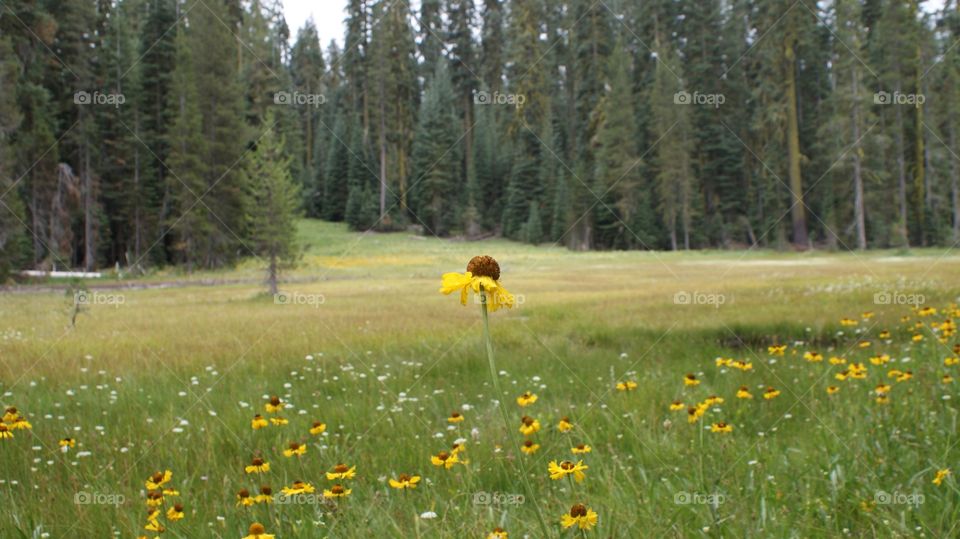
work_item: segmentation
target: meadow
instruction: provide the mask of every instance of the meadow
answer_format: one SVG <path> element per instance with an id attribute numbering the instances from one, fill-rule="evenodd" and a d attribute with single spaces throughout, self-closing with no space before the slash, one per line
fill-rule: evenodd
<path id="1" fill-rule="evenodd" d="M 958 535 L 957 391 L 960 375 L 955 321 L 960 269 L 957 253 L 944 250 L 854 253 L 692 252 L 571 252 L 558 247 L 532 247 L 505 241 L 457 242 L 405 234 L 354 234 L 334 224 L 302 221 L 299 233 L 307 248 L 299 267 L 287 273 L 281 298 L 263 294 L 262 271 L 255 259 L 227 272 L 187 275 L 166 271 L 131 280 L 113 275 L 85 283 L 84 303 L 75 314 L 76 294 L 44 284 L 0 294 L 0 402 L 7 411 L 0 433 L 0 528 L 2 537 L 245 538 L 261 530 L 278 538 L 453 537 L 949 537 Z M 501 283 L 517 296 L 517 306 L 490 314 L 501 396 L 491 383 L 479 304 L 438 293 L 442 273 L 460 271 L 477 254 L 492 254 L 502 266 Z M 582 463 L 584 478 L 551 478 L 551 461 Z M 597 516 L 563 527 L 576 503 Z"/>

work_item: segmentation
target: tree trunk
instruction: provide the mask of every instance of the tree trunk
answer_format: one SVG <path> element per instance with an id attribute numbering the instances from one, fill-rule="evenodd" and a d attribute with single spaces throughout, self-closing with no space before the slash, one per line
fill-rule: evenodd
<path id="1" fill-rule="evenodd" d="M 852 116 L 853 139 L 855 146 L 853 150 L 854 211 L 857 240 L 857 249 L 862 250 L 866 249 L 864 194 L 862 174 L 859 107 L 860 107 L 858 81 L 859 74 L 856 68 L 851 68 L 853 97 Z"/>
<path id="2" fill-rule="evenodd" d="M 898 168 L 898 189 L 901 244 L 904 248 L 910 246 L 907 216 L 906 170 L 905 165 L 905 154 L 903 130 L 903 116 L 901 106 L 895 106 L 897 123 L 896 127 L 898 152 L 897 158 Z M 899 92 L 899 84 L 897 90 Z"/>
<path id="3" fill-rule="evenodd" d="M 85 238 L 84 255 L 84 267 L 85 271 L 92 271 L 94 267 L 94 257 L 93 214 L 94 197 L 92 176 L 90 168 L 90 162 L 89 141 L 83 142 L 83 174 L 84 196 L 84 234 Z"/>
<path id="4" fill-rule="evenodd" d="M 786 72 L 788 131 L 789 185 L 792 203 L 791 210 L 791 216 L 793 232 L 793 243 L 798 247 L 806 249 L 809 245 L 804 203 L 800 161 L 799 128 L 794 46 L 793 39 L 788 39 L 786 46 Z"/>
<path id="5" fill-rule="evenodd" d="M 960 191 L 960 164 L 957 159 L 951 159 L 951 192 L 952 214 L 952 238 L 954 242 L 960 241 Z M 949 124 L 949 138 L 951 151 L 955 152 L 957 147 L 955 122 L 951 121 Z"/>
<path id="6" fill-rule="evenodd" d="M 269 260 L 268 275 L 268 282 L 270 294 L 274 296 L 278 294 L 278 263 L 276 254 L 271 253 Z"/>

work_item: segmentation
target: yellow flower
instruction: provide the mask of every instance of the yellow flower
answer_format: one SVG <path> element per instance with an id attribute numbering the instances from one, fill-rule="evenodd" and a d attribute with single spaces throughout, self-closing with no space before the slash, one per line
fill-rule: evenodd
<path id="1" fill-rule="evenodd" d="M 912 371 L 908 370 L 909 371 L 905 371 L 898 376 L 896 380 L 898 383 L 903 382 L 910 380 L 913 376 Z"/>
<path id="2" fill-rule="evenodd" d="M 74 439 L 67 437 L 69 438 L 64 438 L 59 441 L 58 444 L 64 450 L 75 447 L 76 443 Z"/>
<path id="3" fill-rule="evenodd" d="M 496 260 L 488 256 L 475 256 L 468 262 L 466 273 L 445 273 L 442 277 L 440 292 L 446 295 L 459 291 L 461 304 L 466 306 L 469 293 L 480 294 L 481 290 L 485 293 L 487 304 L 491 312 L 495 312 L 501 307 L 512 308 L 515 304 L 515 298 L 499 282 L 500 268 Z"/>
<path id="4" fill-rule="evenodd" d="M 836 394 L 839 390 L 838 386 L 834 386 L 830 385 L 832 386 L 827 387 L 826 392 L 830 395 Z"/>
<path id="5" fill-rule="evenodd" d="M 312 426 L 308 432 L 312 435 L 319 435 L 323 433 L 326 429 L 326 424 L 321 422 L 314 422 Z"/>
<path id="6" fill-rule="evenodd" d="M 558 480 L 572 474 L 576 482 L 582 482 L 585 478 L 584 470 L 588 470 L 589 466 L 583 464 L 582 460 L 575 464 L 570 461 L 563 461 L 559 463 L 555 460 L 549 462 L 548 469 L 551 479 Z"/>
<path id="7" fill-rule="evenodd" d="M 616 389 L 619 391 L 631 391 L 637 388 L 638 384 L 634 381 L 627 380 L 629 381 L 620 382 L 616 384 Z"/>
<path id="8" fill-rule="evenodd" d="M 263 525 L 257 522 L 252 524 L 251 524 L 248 530 L 248 535 L 242 539 L 275 539 L 275 535 L 265 533 L 265 529 Z"/>
<path id="9" fill-rule="evenodd" d="M 456 464 L 461 462 L 456 452 L 452 454 L 445 451 L 441 451 L 436 455 L 431 456 L 431 462 L 434 466 L 441 467 L 448 469 L 452 468 Z"/>
<path id="10" fill-rule="evenodd" d="M 405 489 L 415 489 L 422 478 L 416 475 L 400 474 L 396 480 L 392 479 L 389 480 L 389 484 L 392 488 L 400 490 Z"/>
<path id="11" fill-rule="evenodd" d="M 829 363 L 832 365 L 841 365 L 846 363 L 846 359 L 841 357 L 833 356 L 829 359 Z"/>
<path id="12" fill-rule="evenodd" d="M 716 404 L 720 404 L 724 402 L 723 398 L 715 395 L 711 395 L 706 398 L 703 405 L 710 406 Z"/>
<path id="13" fill-rule="evenodd" d="M 857 326 L 859 323 L 858 321 L 848 318 L 843 318 L 840 322 L 841 325 L 847 327 L 853 326 Z"/>
<path id="14" fill-rule="evenodd" d="M 598 518 L 597 513 L 582 504 L 577 504 L 572 506 L 569 512 L 564 514 L 561 519 L 561 523 L 564 528 L 570 528 L 576 525 L 580 530 L 589 530 L 596 525 Z"/>
<path id="15" fill-rule="evenodd" d="M 720 422 L 711 424 L 711 432 L 718 433 L 731 433 L 733 429 L 732 425 L 728 424 L 724 422 Z"/>
<path id="16" fill-rule="evenodd" d="M 356 466 L 350 467 L 344 464 L 339 463 L 330 471 L 326 473 L 326 478 L 331 481 L 339 479 L 353 479 L 356 474 Z"/>
<path id="17" fill-rule="evenodd" d="M 166 515 L 167 519 L 171 521 L 176 521 L 180 520 L 184 518 L 184 506 L 180 504 L 176 504 L 168 509 Z"/>
<path id="18" fill-rule="evenodd" d="M 146 490 L 156 490 L 160 489 L 172 479 L 172 471 L 168 470 L 164 472 L 155 472 L 145 483 Z"/>
<path id="19" fill-rule="evenodd" d="M 873 318 L 874 314 L 872 311 L 866 311 L 861 314 L 862 318 L 866 320 Z"/>
<path id="20" fill-rule="evenodd" d="M 959 364 L 960 364 L 960 357 L 948 357 L 944 359 L 944 365 L 947 366 L 953 366 Z"/>
<path id="21" fill-rule="evenodd" d="M 254 503 L 265 503 L 269 504 L 273 502 L 272 488 L 265 485 L 260 487 L 260 493 L 254 499 Z"/>
<path id="22" fill-rule="evenodd" d="M 749 371 L 753 369 L 751 362 L 745 362 L 741 360 L 738 360 L 733 362 L 731 366 L 742 371 Z"/>
<path id="23" fill-rule="evenodd" d="M 309 483 L 297 480 L 291 486 L 282 488 L 281 491 L 284 495 L 289 496 L 304 494 L 309 494 L 315 492 L 315 488 Z"/>
<path id="24" fill-rule="evenodd" d="M 528 391 L 517 397 L 516 401 L 519 406 L 524 407 L 532 404 L 536 402 L 538 398 L 536 394 L 532 394 L 532 393 Z"/>
<path id="25" fill-rule="evenodd" d="M 14 434 L 10 430 L 8 426 L 4 423 L 0 423 L 0 440 L 14 438 Z"/>
<path id="26" fill-rule="evenodd" d="M 146 494 L 146 505 L 149 507 L 156 507 L 162 505 L 164 502 L 164 497 L 162 491 L 151 491 Z"/>
<path id="27" fill-rule="evenodd" d="M 564 417 L 559 421 L 557 426 L 558 430 L 562 433 L 568 432 L 574 428 L 574 426 L 568 417 Z"/>
<path id="28" fill-rule="evenodd" d="M 508 539 L 508 532 L 499 527 L 492 530 L 486 537 L 486 539 Z"/>
<path id="29" fill-rule="evenodd" d="M 251 464 L 245 467 L 245 471 L 247 474 L 256 473 L 264 473 L 270 471 L 270 465 L 261 458 L 257 457 L 252 459 Z"/>
<path id="30" fill-rule="evenodd" d="M 281 400 L 278 396 L 272 396 L 269 401 L 265 404 L 265 408 L 268 413 L 278 413 L 283 410 L 284 406 Z"/>
<path id="31" fill-rule="evenodd" d="M 740 399 L 752 399 L 753 397 L 746 386 L 740 386 L 735 396 Z"/>
<path id="32" fill-rule="evenodd" d="M 520 449 L 524 453 L 528 455 L 533 455 L 539 450 L 540 446 L 531 440 L 526 440 Z"/>
<path id="33" fill-rule="evenodd" d="M 329 489 L 325 489 L 323 492 L 323 496 L 326 498 L 333 498 L 344 497 L 349 496 L 353 489 L 348 489 L 339 484 L 335 484 Z"/>
<path id="34" fill-rule="evenodd" d="M 848 378 L 849 374 L 849 370 L 845 370 L 835 374 L 835 379 L 839 380 L 840 381 L 844 381 Z"/>
<path id="35" fill-rule="evenodd" d="M 699 420 L 701 416 L 705 413 L 705 409 L 699 406 L 693 407 L 687 407 L 688 419 L 688 423 L 694 423 Z"/>
<path id="36" fill-rule="evenodd" d="M 679 401 L 674 401 L 670 404 L 669 408 L 671 411 L 675 411 L 682 410 L 685 408 L 685 404 L 683 402 Z"/>
<path id="37" fill-rule="evenodd" d="M 7 423 L 13 423 L 19 415 L 19 410 L 15 407 L 8 407 L 5 412 L 2 418 L 2 422 Z"/>
<path id="38" fill-rule="evenodd" d="M 291 442 L 288 447 L 288 449 L 283 450 L 283 455 L 286 457 L 301 456 L 305 454 L 307 450 L 307 445 L 302 445 L 297 442 Z"/>
<path id="39" fill-rule="evenodd" d="M 862 341 L 859 341 L 857 344 L 858 347 L 862 349 L 868 348 L 873 344 L 869 341 L 864 341 L 866 340 Z"/>
<path id="40" fill-rule="evenodd" d="M 891 333 L 887 330 L 882 330 L 878 335 L 879 338 L 885 340 L 890 338 L 891 337 Z"/>
<path id="41" fill-rule="evenodd" d="M 32 425 L 22 416 L 18 416 L 14 418 L 10 427 L 11 429 L 16 430 L 28 430 L 32 429 Z"/>
<path id="42" fill-rule="evenodd" d="M 449 423 L 457 423 L 461 422 L 465 419 L 463 415 L 456 411 L 453 411 L 447 419 Z"/>
<path id="43" fill-rule="evenodd" d="M 890 386 L 886 384 L 880 383 L 875 388 L 875 392 L 878 394 L 885 394 L 889 392 L 890 388 Z"/>
<path id="44" fill-rule="evenodd" d="M 267 420 L 263 418 L 261 414 L 256 414 L 251 422 L 251 426 L 253 430 L 258 430 L 267 427 L 269 424 Z"/>
<path id="45" fill-rule="evenodd" d="M 937 309 L 931 306 L 923 308 L 919 310 L 917 314 L 922 317 L 931 316 L 937 314 Z"/>
<path id="46" fill-rule="evenodd" d="M 880 355 L 871 357 L 869 360 L 871 364 L 879 366 L 888 363 L 890 360 L 890 356 L 886 354 L 882 354 Z"/>
<path id="47" fill-rule="evenodd" d="M 522 433 L 526 436 L 529 436 L 539 431 L 541 427 L 539 421 L 528 416 L 523 416 L 519 430 Z"/>
<path id="48" fill-rule="evenodd" d="M 881 393 L 876 397 L 875 401 L 876 403 L 881 405 L 888 404 L 889 402 L 889 398 L 885 393 Z"/>
<path id="49" fill-rule="evenodd" d="M 769 400 L 773 399 L 780 395 L 780 391 L 772 387 L 767 387 L 763 395 L 763 399 Z"/>
<path id="50" fill-rule="evenodd" d="M 951 471 L 948 467 L 944 469 L 941 469 L 936 472 L 936 476 L 931 482 L 939 487 L 947 477 L 951 475 Z"/>
<path id="51" fill-rule="evenodd" d="M 465 444 L 461 443 L 454 443 L 451 447 L 450 453 L 455 455 L 466 451 L 466 447 Z"/>
<path id="52" fill-rule="evenodd" d="M 700 384 L 700 382 L 694 374 L 690 373 L 685 375 L 684 380 L 684 386 L 696 386 Z"/>
<path id="53" fill-rule="evenodd" d="M 579 444 L 579 445 L 571 448 L 572 454 L 582 454 L 589 453 L 593 450 L 589 445 L 583 444 Z"/>
<path id="54" fill-rule="evenodd" d="M 254 505 L 255 499 L 251 497 L 249 491 L 246 489 L 242 489 L 236 494 L 237 502 L 237 506 L 241 506 L 248 507 Z"/>
<path id="55" fill-rule="evenodd" d="M 954 379 L 951 375 L 947 374 L 942 376 L 941 380 L 943 384 L 948 384 L 952 383 Z"/>
<path id="56" fill-rule="evenodd" d="M 912 336 L 912 341 L 914 342 L 918 342 L 922 341 L 924 337 L 923 336 L 922 334 L 917 333 Z"/>
<path id="57" fill-rule="evenodd" d="M 148 522 L 143 528 L 148 531 L 153 531 L 159 533 L 163 533 L 166 529 L 155 519 L 148 520 Z"/>
<path id="58" fill-rule="evenodd" d="M 808 351 L 804 353 L 804 359 L 810 362 L 820 362 L 823 360 L 823 356 L 819 352 L 813 351 Z"/>
<path id="59" fill-rule="evenodd" d="M 290 422 L 286 419 L 278 416 L 279 417 L 271 417 L 270 420 L 271 424 L 275 425 L 276 426 L 281 426 L 286 425 Z"/>
<path id="60" fill-rule="evenodd" d="M 768 354 L 776 356 L 783 356 L 786 350 L 787 346 L 785 345 L 772 345 L 768 347 Z"/>
<path id="61" fill-rule="evenodd" d="M 728 367 L 732 365 L 734 359 L 719 357 L 715 358 L 715 365 L 718 367 Z"/>

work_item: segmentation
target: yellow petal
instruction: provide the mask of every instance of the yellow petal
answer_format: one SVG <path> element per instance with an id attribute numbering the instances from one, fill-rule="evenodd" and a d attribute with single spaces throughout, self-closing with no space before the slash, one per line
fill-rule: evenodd
<path id="1" fill-rule="evenodd" d="M 444 294 L 448 295 L 455 291 L 460 290 L 470 285 L 473 278 L 470 272 L 463 274 L 453 272 L 449 273 L 443 274 L 440 292 Z"/>

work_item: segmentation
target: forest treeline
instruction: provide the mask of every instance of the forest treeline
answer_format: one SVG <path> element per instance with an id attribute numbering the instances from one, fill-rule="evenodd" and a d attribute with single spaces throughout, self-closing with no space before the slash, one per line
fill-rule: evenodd
<path id="1" fill-rule="evenodd" d="M 431 235 L 477 237 L 497 235 L 533 243 L 554 242 L 575 249 L 657 249 L 775 247 L 854 249 L 954 244 L 960 234 L 958 191 L 960 179 L 960 4 L 953 0 L 934 13 L 917 0 L 695 0 L 424 0 L 414 11 L 405 0 L 349 0 L 345 14 L 346 36 L 342 47 L 308 23 L 293 37 L 276 0 L 6 0 L 0 10 L 0 269 L 181 265 L 213 269 L 277 247 L 277 237 L 293 233 L 289 220 L 270 218 L 287 212 L 347 223 L 355 230 L 417 228 Z"/>

